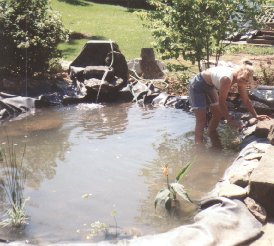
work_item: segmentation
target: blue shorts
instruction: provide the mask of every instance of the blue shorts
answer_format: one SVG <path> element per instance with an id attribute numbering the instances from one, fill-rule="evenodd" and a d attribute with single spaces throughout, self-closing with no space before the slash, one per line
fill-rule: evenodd
<path id="1" fill-rule="evenodd" d="M 218 94 L 216 88 L 212 85 L 208 85 L 203 78 L 200 73 L 197 75 L 189 81 L 189 96 L 190 104 L 192 109 L 205 109 L 210 106 L 218 105 L 219 103 L 218 98 Z"/>

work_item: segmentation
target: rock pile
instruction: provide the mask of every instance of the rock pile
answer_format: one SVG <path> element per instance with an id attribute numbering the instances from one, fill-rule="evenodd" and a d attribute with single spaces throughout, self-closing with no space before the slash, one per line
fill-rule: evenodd
<path id="1" fill-rule="evenodd" d="M 249 127 L 244 132 L 245 135 L 243 140 L 243 144 L 247 144 L 241 151 L 238 157 L 226 172 L 223 179 L 218 183 L 210 195 L 211 196 L 217 196 L 226 197 L 230 199 L 238 199 L 244 202 L 252 214 L 262 223 L 266 223 L 268 218 L 274 215 L 273 205 L 274 201 L 274 146 L 269 143 L 273 144 L 274 134 L 274 119 L 257 122 L 255 119 L 249 119 L 248 122 Z"/>

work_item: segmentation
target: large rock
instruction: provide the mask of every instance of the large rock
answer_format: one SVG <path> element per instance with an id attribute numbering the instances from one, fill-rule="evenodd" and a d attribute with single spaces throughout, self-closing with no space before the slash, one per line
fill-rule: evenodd
<path id="1" fill-rule="evenodd" d="M 262 205 L 266 210 L 268 214 L 273 216 L 274 214 L 274 167 L 273 162 L 274 164 L 274 146 L 270 145 L 266 152 L 263 156 L 258 167 L 253 171 L 250 177 L 250 192 L 249 196 Z"/>
<path id="2" fill-rule="evenodd" d="M 252 173 L 255 168 L 257 168 L 259 162 L 255 158 L 255 160 L 243 162 L 244 163 L 249 163 L 245 165 L 238 165 L 237 168 L 233 169 L 233 171 L 232 172 L 228 174 L 228 179 L 230 183 L 244 188 L 248 185 L 251 173 Z"/>
<path id="3" fill-rule="evenodd" d="M 254 108 L 258 114 L 262 114 L 271 115 L 273 110 L 273 108 L 272 108 L 268 105 L 262 102 L 258 101 L 251 100 L 251 102 Z M 247 108 L 246 107 L 242 102 L 238 108 L 238 111 L 243 112 L 247 112 Z"/>
<path id="4" fill-rule="evenodd" d="M 258 86 L 257 88 L 250 90 L 249 95 L 250 93 L 250 98 L 257 101 L 261 102 L 269 106 L 273 109 L 274 109 L 274 86 Z"/>
<path id="5" fill-rule="evenodd" d="M 256 126 L 255 133 L 254 133 L 256 137 L 262 138 L 266 138 L 268 135 L 270 131 L 271 126 L 274 125 L 274 119 L 269 120 L 259 121 Z"/>

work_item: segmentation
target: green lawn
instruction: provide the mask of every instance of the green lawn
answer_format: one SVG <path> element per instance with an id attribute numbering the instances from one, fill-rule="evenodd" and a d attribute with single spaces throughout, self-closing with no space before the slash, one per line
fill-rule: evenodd
<path id="1" fill-rule="evenodd" d="M 121 51 L 126 57 L 126 59 L 131 59 L 140 56 L 140 51 L 142 47 L 152 47 L 151 43 L 153 39 L 149 31 L 141 25 L 143 24 L 135 12 L 131 12 L 123 7 L 104 4 L 97 4 L 92 2 L 81 0 L 52 0 L 51 4 L 54 10 L 56 10 L 61 13 L 63 22 L 66 28 L 72 31 L 87 34 L 92 39 L 102 39 L 115 41 L 119 46 Z M 69 43 L 60 44 L 59 48 L 63 53 L 64 59 L 69 60 L 73 60 L 79 53 L 86 41 L 86 38 Z"/>

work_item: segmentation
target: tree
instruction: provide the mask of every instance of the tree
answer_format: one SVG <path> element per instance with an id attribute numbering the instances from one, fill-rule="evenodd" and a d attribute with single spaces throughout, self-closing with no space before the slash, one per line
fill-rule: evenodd
<path id="1" fill-rule="evenodd" d="M 23 75 L 27 72 L 29 76 L 33 75 L 35 73 L 44 72 L 48 70 L 52 60 L 60 57 L 60 54 L 57 50 L 57 46 L 59 42 L 65 40 L 67 32 L 63 26 L 60 16 L 57 12 L 53 11 L 49 5 L 48 0 L 0 0 L 0 69 L 4 72 L 10 73 L 16 75 Z"/>
<path id="2" fill-rule="evenodd" d="M 260 11 L 260 7 L 264 0 L 226 0 L 222 1 L 210 0 L 150 0 L 149 2 L 156 10 L 148 12 L 142 14 L 142 18 L 148 20 L 148 27 L 152 30 L 152 34 L 156 41 L 155 45 L 157 50 L 162 54 L 162 58 L 177 58 L 181 56 L 186 60 L 190 60 L 193 64 L 197 62 L 200 71 L 201 69 L 201 63 L 204 59 L 209 63 L 209 58 L 212 54 L 216 54 L 216 61 L 218 62 L 219 57 L 224 51 L 225 45 L 222 41 L 228 39 L 238 33 L 242 33 L 249 29 L 253 28 L 257 25 L 256 16 Z"/>

